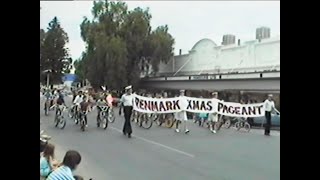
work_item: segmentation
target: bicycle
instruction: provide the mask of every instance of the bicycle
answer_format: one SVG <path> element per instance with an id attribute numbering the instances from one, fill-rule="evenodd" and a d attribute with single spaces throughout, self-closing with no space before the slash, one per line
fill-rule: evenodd
<path id="1" fill-rule="evenodd" d="M 88 111 L 81 111 L 79 115 L 80 125 L 80 129 L 83 131 L 85 131 L 86 124 L 85 120 L 87 117 Z"/>
<path id="2" fill-rule="evenodd" d="M 57 107 L 54 123 L 56 128 L 57 127 L 61 129 L 65 129 L 64 128 L 66 125 L 66 121 L 64 117 L 63 112 L 67 109 L 64 105 L 60 105 Z"/>
<path id="3" fill-rule="evenodd" d="M 242 128 L 243 128 L 248 132 L 250 131 L 251 127 L 249 123 L 247 122 L 247 118 L 237 118 L 237 122 L 235 123 L 235 127 L 237 130 L 238 131 Z"/>
<path id="4" fill-rule="evenodd" d="M 103 129 L 107 129 L 109 120 L 108 119 L 108 107 L 106 106 L 98 106 L 98 107 L 100 110 L 99 115 L 97 117 L 97 125 L 98 129 L 100 126 L 101 124 Z"/>
<path id="5" fill-rule="evenodd" d="M 147 115 L 147 113 L 143 113 L 135 111 L 134 110 L 131 117 L 131 121 L 136 123 L 139 127 L 142 127 L 146 129 L 150 129 L 152 126 L 154 120 L 152 120 L 152 117 L 155 117 L 151 115 L 153 114 L 148 113 Z"/>

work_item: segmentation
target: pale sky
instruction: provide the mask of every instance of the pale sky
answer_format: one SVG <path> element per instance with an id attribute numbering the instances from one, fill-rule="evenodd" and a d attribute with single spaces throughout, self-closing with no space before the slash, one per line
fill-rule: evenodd
<path id="1" fill-rule="evenodd" d="M 167 24 L 169 28 L 169 32 L 175 39 L 175 55 L 181 48 L 183 54 L 188 53 L 196 42 L 204 38 L 212 39 L 216 44 L 221 45 L 223 34 L 233 34 L 242 41 L 255 40 L 255 31 L 257 27 L 266 26 L 271 28 L 271 36 L 275 36 L 280 35 L 280 1 L 126 1 L 130 10 L 138 6 L 144 8 L 149 7 L 152 16 L 151 23 L 153 30 L 158 26 Z M 69 43 L 67 46 L 70 50 L 71 57 L 75 60 L 79 58 L 85 49 L 85 45 L 80 36 L 80 24 L 85 16 L 91 18 L 91 10 L 93 1 L 40 1 L 41 8 L 40 15 L 40 28 L 47 29 L 48 23 L 52 20 L 54 16 L 57 16 L 62 26 L 69 36 Z"/>

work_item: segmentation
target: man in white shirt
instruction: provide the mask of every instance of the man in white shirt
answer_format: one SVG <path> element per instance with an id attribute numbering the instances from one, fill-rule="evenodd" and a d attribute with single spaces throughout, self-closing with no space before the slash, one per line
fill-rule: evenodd
<path id="1" fill-rule="evenodd" d="M 123 95 L 120 100 L 123 105 L 124 109 L 124 113 L 125 121 L 123 129 L 123 133 L 124 135 L 128 135 L 128 138 L 131 138 L 132 131 L 131 122 L 130 120 L 133 108 L 133 101 L 132 86 L 129 86 L 125 88 L 126 92 L 127 93 Z"/>
<path id="2" fill-rule="evenodd" d="M 179 127 L 179 123 L 180 123 L 184 122 L 184 126 L 185 134 L 187 134 L 191 131 L 189 130 L 188 130 L 187 126 L 187 122 L 188 120 L 186 111 L 181 111 L 177 113 L 176 116 L 176 121 L 177 119 L 176 126 L 176 130 L 174 131 L 179 132 L 180 132 Z M 185 90 L 180 90 L 180 96 L 178 97 L 184 97 L 185 95 Z"/>
<path id="3" fill-rule="evenodd" d="M 210 113 L 208 118 L 209 124 L 209 128 L 211 132 L 215 134 L 216 133 L 218 132 L 216 130 L 214 124 L 218 122 L 218 115 L 215 111 L 215 113 Z M 213 92 L 212 95 L 212 99 L 218 99 L 218 92 Z"/>
<path id="4" fill-rule="evenodd" d="M 266 99 L 264 103 L 265 111 L 266 122 L 265 129 L 265 133 L 263 133 L 267 136 L 270 136 L 271 120 L 271 113 L 274 109 L 275 111 L 275 106 L 273 100 L 272 101 L 273 97 L 273 96 L 274 95 L 270 94 L 268 95 L 268 99 Z"/>

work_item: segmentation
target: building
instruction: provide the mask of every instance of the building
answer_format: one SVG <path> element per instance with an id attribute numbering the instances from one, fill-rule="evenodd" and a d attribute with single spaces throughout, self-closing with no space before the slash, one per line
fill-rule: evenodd
<path id="1" fill-rule="evenodd" d="M 257 28 L 256 31 L 256 38 L 257 40 L 262 39 L 270 38 L 271 31 L 270 28 L 266 27 L 259 27 L 261 28 Z"/>
<path id="2" fill-rule="evenodd" d="M 197 42 L 189 52 L 188 54 L 183 54 L 175 56 L 167 63 L 160 63 L 158 75 L 175 75 L 173 76 L 182 75 L 209 74 L 218 73 L 232 73 L 249 72 L 268 71 L 275 70 L 280 71 L 280 36 L 272 37 L 271 38 L 257 39 L 250 41 L 240 43 L 239 39 L 237 44 L 233 43 L 231 44 L 218 46 L 215 42 L 210 39 L 203 39 Z M 235 38 L 230 36 L 233 42 Z"/>

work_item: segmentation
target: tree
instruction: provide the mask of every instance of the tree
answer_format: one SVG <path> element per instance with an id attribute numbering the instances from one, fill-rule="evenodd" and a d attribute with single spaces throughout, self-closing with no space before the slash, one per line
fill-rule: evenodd
<path id="1" fill-rule="evenodd" d="M 65 73 L 69 73 L 72 66 L 72 60 L 69 56 L 68 50 L 65 46 L 68 42 L 68 38 L 67 34 L 60 25 L 59 21 L 55 16 L 50 23 L 46 33 L 44 30 L 40 30 L 40 72 L 42 76 L 41 80 L 44 84 L 46 80 L 46 74 L 42 71 L 50 70 L 49 75 L 50 73 L 50 80 L 51 84 L 56 84 L 62 82 L 62 77 Z"/>
<path id="2" fill-rule="evenodd" d="M 75 67 L 77 73 L 81 74 L 81 78 L 87 78 L 94 87 L 99 87 L 106 84 L 108 88 L 116 89 L 120 89 L 129 84 L 137 86 L 139 82 L 141 72 L 144 66 L 151 63 L 154 70 L 158 71 L 157 67 L 161 61 L 166 63 L 173 55 L 173 48 L 174 40 L 168 32 L 168 26 L 159 26 L 155 31 L 151 31 L 150 21 L 152 17 L 148 9 L 136 8 L 130 12 L 125 2 L 94 1 L 92 11 L 93 19 L 90 21 L 86 16 L 80 26 L 82 39 L 86 42 L 86 50 L 80 61 Z"/>

